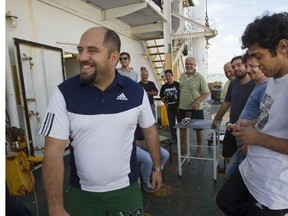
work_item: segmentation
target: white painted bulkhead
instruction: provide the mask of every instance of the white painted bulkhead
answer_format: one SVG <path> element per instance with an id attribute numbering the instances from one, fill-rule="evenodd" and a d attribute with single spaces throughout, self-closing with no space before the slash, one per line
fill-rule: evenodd
<path id="1" fill-rule="evenodd" d="M 103 21 L 101 16 L 101 12 L 81 1 L 61 0 L 56 1 L 44 0 L 10 0 L 6 2 L 6 11 L 10 11 L 18 17 L 18 27 L 12 28 L 7 22 L 7 36 L 6 40 L 9 50 L 10 56 L 13 49 L 13 37 L 62 48 L 64 52 L 77 54 L 77 50 L 76 47 L 83 32 L 92 27 L 97 26 L 104 26 L 112 29 L 119 33 L 122 43 L 121 51 L 126 51 L 130 53 L 132 57 L 131 66 L 135 68 L 135 70 L 139 70 L 141 66 L 145 66 L 149 69 L 151 67 L 143 55 L 144 49 L 141 41 L 130 34 L 129 26 L 116 19 Z M 149 78 L 155 79 L 153 75 Z"/>
<path id="2" fill-rule="evenodd" d="M 19 73 L 15 51 L 14 38 L 30 41 L 38 44 L 42 44 L 62 49 L 64 54 L 74 54 L 74 57 L 66 59 L 64 63 L 65 77 L 69 78 L 73 75 L 77 74 L 79 70 L 75 57 L 77 53 L 76 47 L 83 32 L 92 27 L 97 26 L 104 26 L 112 29 L 119 34 L 122 42 L 121 51 L 129 52 L 131 56 L 131 62 L 130 66 L 139 73 L 141 66 L 145 66 L 150 73 L 149 79 L 154 82 L 160 90 L 158 78 L 154 71 L 152 63 L 147 57 L 147 51 L 143 44 L 143 40 L 133 35 L 131 26 L 117 19 L 104 19 L 102 10 L 82 0 L 10 0 L 6 2 L 6 12 L 10 11 L 15 16 L 17 16 L 17 27 L 12 27 L 7 17 L 6 20 L 6 51 L 7 55 L 6 60 L 6 110 L 9 116 L 11 126 L 21 127 L 27 131 L 25 120 L 23 101 L 19 102 L 22 92 L 18 74 L 18 79 L 14 76 L 13 69 Z M 207 52 L 204 47 L 204 38 L 192 38 L 194 46 L 191 47 L 190 54 L 195 56 L 199 67 L 207 69 Z M 39 112 L 40 121 L 33 123 L 39 127 L 42 119 L 45 113 L 43 104 L 40 109 L 34 112 Z M 48 74 L 52 77 L 57 77 L 54 70 L 50 70 Z M 154 8 L 153 1 L 144 0 L 140 2 L 149 2 Z M 38 143 L 32 145 L 42 147 L 45 143 Z M 20 91 L 17 92 L 15 81 L 20 87 Z M 37 90 L 39 95 L 44 90 L 40 88 Z M 183 28 L 183 20 L 179 25 Z M 180 6 L 180 13 L 184 10 Z M 40 65 L 45 62 L 36 62 Z M 208 72 L 203 69 L 203 74 Z M 164 39 L 164 43 L 172 43 L 166 41 Z M 179 0 L 179 5 L 183 4 Z M 136 2 L 141 0 L 132 0 Z M 202 19 L 204 18 L 204 14 L 202 14 Z M 54 83 L 55 86 L 60 83 Z M 140 81 L 140 73 L 138 78 Z M 155 23 L 156 27 L 159 24 Z"/>
<path id="3" fill-rule="evenodd" d="M 101 21 L 101 13 L 97 13 L 96 9 L 80 1 L 68 1 L 62 0 L 57 2 L 53 1 L 23 0 L 8 0 L 6 6 L 6 11 L 11 11 L 14 15 L 18 17 L 16 29 L 9 25 L 8 20 L 6 24 L 7 28 L 6 35 L 7 53 L 6 64 L 7 62 L 6 73 L 6 82 L 7 86 L 6 99 L 6 107 L 10 120 L 11 126 L 21 127 L 19 128 L 27 129 L 24 123 L 23 100 L 21 104 L 17 104 L 14 82 L 17 81 L 13 75 L 13 66 L 17 65 L 17 61 L 15 58 L 15 50 L 13 38 L 16 38 L 60 48 L 66 53 L 77 54 L 76 47 L 83 32 L 92 27 L 102 25 L 113 29 L 119 33 L 122 43 L 121 51 L 129 52 L 131 56 L 131 66 L 138 72 L 141 66 L 145 66 L 148 70 L 152 72 L 152 68 L 147 59 L 143 56 L 144 50 L 141 40 L 129 35 L 129 29 L 127 25 L 117 20 L 105 21 Z M 78 71 L 78 66 L 75 60 L 67 59 L 67 61 L 72 61 L 72 68 L 66 70 L 66 76 L 70 77 Z M 150 73 L 149 79 L 157 83 L 157 79 L 154 73 Z M 37 110 L 40 114 L 40 122 L 43 117 L 45 110 Z M 34 146 L 43 147 L 44 143 L 34 143 Z M 56 76 L 54 71 L 50 71 L 51 77 Z M 42 91 L 40 88 L 36 91 Z M 37 125 L 40 129 L 40 124 Z"/>

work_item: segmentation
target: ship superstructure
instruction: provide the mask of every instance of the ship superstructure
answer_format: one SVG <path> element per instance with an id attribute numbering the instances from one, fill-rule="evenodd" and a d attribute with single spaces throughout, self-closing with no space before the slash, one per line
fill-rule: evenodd
<path id="1" fill-rule="evenodd" d="M 79 67 L 76 60 L 78 42 L 82 33 L 89 28 L 95 26 L 104 26 L 112 29 L 120 35 L 122 42 L 121 51 L 129 52 L 131 56 L 131 65 L 138 73 L 143 65 L 150 73 L 149 79 L 155 82 L 159 89 L 164 82 L 163 73 L 165 69 L 172 69 L 176 75 L 176 79 L 184 70 L 184 64 L 183 60 L 186 55 L 193 55 L 197 60 L 198 70 L 206 76 L 208 72 L 208 59 L 207 50 L 208 40 L 216 35 L 216 31 L 210 28 L 207 13 L 207 1 L 176 0 L 91 0 L 10 0 L 6 2 L 6 123 L 10 126 L 14 126 L 24 129 L 28 145 L 29 154 L 33 156 L 41 156 L 44 148 L 44 138 L 38 134 L 39 129 L 50 97 L 56 86 L 64 80 L 79 73 Z"/>

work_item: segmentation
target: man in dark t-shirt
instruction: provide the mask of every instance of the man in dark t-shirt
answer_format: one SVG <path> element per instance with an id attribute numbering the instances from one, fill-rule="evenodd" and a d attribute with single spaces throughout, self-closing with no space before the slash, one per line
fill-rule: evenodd
<path id="1" fill-rule="evenodd" d="M 235 123 L 238 119 L 241 112 L 245 105 L 247 100 L 255 85 L 254 81 L 251 80 L 246 71 L 246 68 L 242 61 L 242 56 L 235 56 L 231 61 L 231 65 L 235 75 L 236 79 L 234 79 L 230 82 L 226 96 L 212 123 L 211 128 L 216 128 L 218 124 L 222 121 L 222 118 L 228 109 L 230 108 L 230 119 L 229 123 Z M 235 152 L 237 148 L 236 140 L 229 130 L 226 130 L 225 136 L 223 142 L 223 150 L 222 154 L 226 162 L 228 162 Z"/>
<path id="2" fill-rule="evenodd" d="M 149 76 L 149 73 L 147 69 L 145 68 L 143 68 L 140 73 L 141 81 L 137 83 L 139 84 L 145 89 L 146 93 L 147 93 L 151 108 L 152 111 L 156 122 L 156 111 L 154 101 L 154 96 L 157 96 L 158 94 L 158 90 L 154 82 L 148 80 Z"/>
<path id="3" fill-rule="evenodd" d="M 176 123 L 176 118 L 178 122 L 179 121 L 178 117 L 178 113 L 179 99 L 180 93 L 179 82 L 175 81 L 174 80 L 173 74 L 172 70 L 169 69 L 164 72 L 165 76 L 165 78 L 167 81 L 161 88 L 160 93 L 160 97 L 166 108 L 167 112 L 171 136 L 173 144 L 177 139 L 176 130 L 174 127 Z"/>

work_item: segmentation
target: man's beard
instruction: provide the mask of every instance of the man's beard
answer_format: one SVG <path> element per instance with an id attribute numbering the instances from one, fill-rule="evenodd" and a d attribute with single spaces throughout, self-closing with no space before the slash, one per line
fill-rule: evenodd
<path id="1" fill-rule="evenodd" d="M 97 72 L 96 70 L 98 69 L 95 69 L 92 74 L 87 75 L 87 74 L 82 72 L 81 70 L 80 73 L 80 80 L 85 83 L 90 83 L 94 82 L 97 76 Z"/>
<path id="2" fill-rule="evenodd" d="M 81 72 L 80 75 L 80 80 L 85 83 L 90 83 L 94 82 L 97 76 L 97 74 L 95 70 L 93 73 L 88 75 L 84 74 Z"/>
<path id="3" fill-rule="evenodd" d="M 246 73 L 244 72 L 240 72 L 242 73 L 235 73 L 234 76 L 238 79 L 240 80 L 244 78 L 245 76 L 246 78 Z"/>

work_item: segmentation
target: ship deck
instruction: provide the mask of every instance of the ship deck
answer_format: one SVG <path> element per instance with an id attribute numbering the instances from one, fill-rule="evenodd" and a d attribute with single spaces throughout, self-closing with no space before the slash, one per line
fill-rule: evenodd
<path id="1" fill-rule="evenodd" d="M 223 175 L 218 173 L 216 182 L 213 178 L 213 162 L 208 160 L 191 160 L 190 163 L 185 162 L 183 165 L 182 176 L 179 178 L 178 171 L 178 164 L 176 152 L 177 152 L 177 145 L 172 143 L 172 163 L 168 160 L 164 168 L 164 186 L 157 193 L 148 193 L 143 191 L 144 208 L 145 216 L 207 216 L 221 216 L 222 214 L 215 204 L 215 196 L 226 179 Z M 44 216 L 48 215 L 46 202 L 44 194 L 43 185 L 41 179 L 41 168 L 34 171 L 34 174 L 36 182 L 34 191 L 27 195 L 21 198 L 21 200 L 26 207 L 36 216 Z M 211 116 L 211 114 L 216 113 L 219 107 L 218 105 L 210 105 L 209 103 L 205 103 L 205 117 Z M 68 184 L 69 164 L 69 155 L 64 158 L 65 164 L 65 183 L 64 187 L 66 188 Z M 158 129 L 160 135 L 169 137 L 169 131 L 166 126 Z M 203 156 L 212 157 L 212 150 L 208 148 L 203 148 L 202 153 Z M 209 130 L 204 130 L 205 137 L 203 145 L 209 145 L 207 139 L 209 139 L 211 131 Z M 192 131 L 191 142 L 195 142 L 195 135 Z M 195 148 L 191 147 L 191 155 L 195 154 Z M 220 160 L 218 166 L 222 166 L 222 160 Z M 168 146 L 162 145 L 168 149 Z"/>

